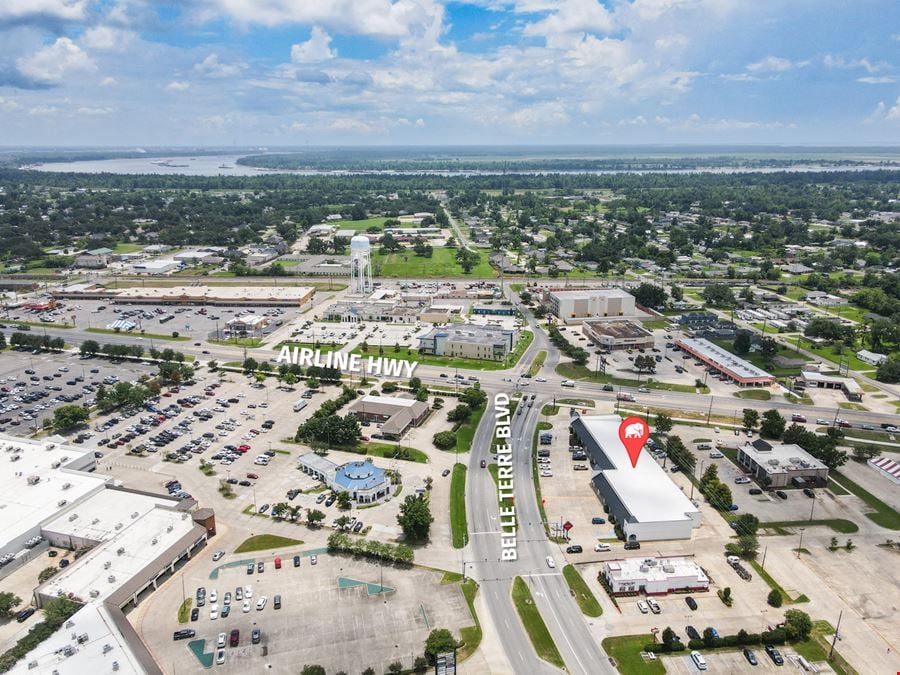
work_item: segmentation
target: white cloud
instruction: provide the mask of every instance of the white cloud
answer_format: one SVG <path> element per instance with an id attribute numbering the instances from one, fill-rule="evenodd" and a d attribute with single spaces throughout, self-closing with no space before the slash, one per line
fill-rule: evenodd
<path id="1" fill-rule="evenodd" d="M 19 70 L 23 75 L 37 82 L 45 84 L 57 84 L 70 74 L 79 71 L 90 71 L 95 69 L 95 65 L 90 56 L 70 39 L 65 37 L 60 37 L 54 43 L 43 48 L 29 56 L 20 57 L 16 62 Z"/>
<path id="2" fill-rule="evenodd" d="M 443 21 L 444 7 L 436 0 L 209 0 L 212 9 L 202 14 L 200 18 L 211 19 L 222 13 L 240 23 L 273 26 L 296 24 L 319 25 L 347 33 L 400 38 L 405 37 L 429 35 L 436 39 Z"/>
<path id="3" fill-rule="evenodd" d="M 886 108 L 885 102 L 881 101 L 876 106 L 872 113 L 867 117 L 863 121 L 864 124 L 873 124 L 883 120 L 885 116 Z"/>
<path id="4" fill-rule="evenodd" d="M 220 63 L 217 53 L 211 53 L 201 62 L 195 64 L 193 68 L 194 72 L 203 77 L 214 78 L 225 78 L 234 77 L 240 74 L 243 68 L 241 64 L 230 64 Z"/>
<path id="5" fill-rule="evenodd" d="M 800 66 L 800 63 L 795 63 L 786 58 L 772 56 L 768 56 L 759 62 L 752 63 L 746 66 L 747 70 L 754 73 L 771 72 L 784 72 Z"/>
<path id="6" fill-rule="evenodd" d="M 551 127 L 568 123 L 570 119 L 566 109 L 566 104 L 561 101 L 546 101 L 519 108 L 515 110 L 509 115 L 509 119 L 513 126 L 520 128 Z"/>
<path id="7" fill-rule="evenodd" d="M 112 87 L 117 85 L 118 81 L 114 77 L 108 76 L 102 79 L 99 83 L 99 86 L 104 87 Z"/>
<path id="8" fill-rule="evenodd" d="M 19 103 L 16 100 L 0 96 L 0 110 L 15 110 L 21 107 Z"/>
<path id="9" fill-rule="evenodd" d="M 795 128 L 796 124 L 777 121 L 760 121 L 723 118 L 705 118 L 695 113 L 684 119 L 672 122 L 671 128 L 685 130 L 707 130 L 724 131 L 758 129 L 772 129 Z"/>
<path id="10" fill-rule="evenodd" d="M 190 83 L 183 81 L 170 81 L 165 87 L 166 91 L 180 92 L 188 90 L 190 87 Z"/>
<path id="11" fill-rule="evenodd" d="M 75 110 L 76 114 L 88 116 L 99 116 L 111 114 L 117 112 L 117 109 L 113 107 L 82 106 Z"/>
<path id="12" fill-rule="evenodd" d="M 85 19 L 88 0 L 1 0 L 0 5 L 0 22 L 13 21 L 23 21 L 43 18 L 70 21 L 76 21 Z"/>
<path id="13" fill-rule="evenodd" d="M 864 77 L 860 77 L 855 81 L 866 84 L 891 84 L 897 81 L 893 76 L 866 76 Z"/>
<path id="14" fill-rule="evenodd" d="M 121 29 L 104 25 L 99 25 L 86 30 L 80 41 L 83 46 L 97 50 L 115 51 L 119 52 L 123 51 L 136 39 L 136 35 L 131 31 Z"/>
<path id="15" fill-rule="evenodd" d="M 32 116 L 39 117 L 52 116 L 57 114 L 62 111 L 57 106 L 47 105 L 40 105 L 32 107 L 28 110 L 28 114 Z"/>
<path id="16" fill-rule="evenodd" d="M 841 56 L 834 56 L 828 53 L 823 59 L 823 63 L 827 68 L 842 69 L 851 69 L 862 68 L 871 74 L 884 69 L 888 65 L 882 62 L 873 63 L 866 57 L 858 59 L 846 59 Z"/>
<path id="17" fill-rule="evenodd" d="M 332 40 L 331 36 L 319 26 L 314 26 L 312 29 L 310 39 L 304 42 L 292 45 L 291 50 L 291 60 L 296 63 L 314 63 L 336 58 L 336 51 L 330 48 L 330 44 Z"/>
<path id="18" fill-rule="evenodd" d="M 892 121 L 900 121 L 900 97 L 899 95 L 894 105 L 888 110 L 886 115 L 886 119 Z"/>
<path id="19" fill-rule="evenodd" d="M 596 33 L 605 33 L 611 31 L 614 25 L 612 15 L 598 0 L 561 0 L 554 6 L 554 11 L 542 20 L 527 24 L 522 32 L 526 36 L 537 36 L 544 37 L 551 42 L 555 37 L 569 34 Z"/>
<path id="20" fill-rule="evenodd" d="M 864 119 L 864 124 L 873 124 L 884 121 L 896 122 L 900 121 L 900 95 L 889 109 L 884 102 L 879 102 L 871 115 Z"/>
<path id="21" fill-rule="evenodd" d="M 328 124 L 327 129 L 334 131 L 344 131 L 360 133 L 371 133 L 377 130 L 376 126 L 372 123 L 363 119 L 342 117 L 334 119 Z"/>

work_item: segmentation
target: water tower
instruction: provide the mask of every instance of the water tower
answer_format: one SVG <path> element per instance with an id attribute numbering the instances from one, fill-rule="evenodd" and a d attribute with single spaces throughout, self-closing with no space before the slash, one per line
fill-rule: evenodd
<path id="1" fill-rule="evenodd" d="M 363 235 L 357 235 L 352 237 L 350 241 L 351 269 L 351 294 L 369 295 L 373 290 L 371 259 L 371 245 L 369 239 Z"/>

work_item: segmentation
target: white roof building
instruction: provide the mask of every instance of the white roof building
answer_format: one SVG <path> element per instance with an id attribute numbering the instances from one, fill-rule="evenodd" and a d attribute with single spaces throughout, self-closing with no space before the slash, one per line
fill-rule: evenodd
<path id="1" fill-rule="evenodd" d="M 640 457 L 635 467 L 632 467 L 627 451 L 619 438 L 618 430 L 622 419 L 617 415 L 599 415 L 595 416 L 576 416 L 571 423 L 572 430 L 579 438 L 590 455 L 596 468 L 592 483 L 595 492 L 621 527 L 628 540 L 643 541 L 666 539 L 690 539 L 693 528 L 700 525 L 700 512 L 668 475 L 649 455 Z"/>
<path id="2" fill-rule="evenodd" d="M 700 590 L 709 590 L 709 578 L 702 568 L 691 558 L 628 558 L 628 559 L 612 560 L 604 563 L 603 574 L 614 594 L 629 594 L 643 592 L 649 595 L 666 594 L 673 591 Z"/>

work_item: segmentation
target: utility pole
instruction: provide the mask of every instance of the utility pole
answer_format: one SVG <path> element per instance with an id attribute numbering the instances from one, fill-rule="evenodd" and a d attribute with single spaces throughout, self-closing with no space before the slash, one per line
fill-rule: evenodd
<path id="1" fill-rule="evenodd" d="M 842 616 L 842 610 L 840 610 L 839 617 L 835 629 L 835 631 L 828 657 L 829 662 L 832 659 L 836 642 L 839 636 L 839 630 L 841 622 Z"/>
<path id="2" fill-rule="evenodd" d="M 802 541 L 804 530 L 806 529 L 801 527 L 800 529 L 799 527 L 800 534 L 797 555 L 798 561 L 800 558 L 802 547 Z"/>

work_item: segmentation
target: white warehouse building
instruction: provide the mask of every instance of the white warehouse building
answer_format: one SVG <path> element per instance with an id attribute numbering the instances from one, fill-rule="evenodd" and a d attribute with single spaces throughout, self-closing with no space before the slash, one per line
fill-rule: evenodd
<path id="1" fill-rule="evenodd" d="M 618 434 L 621 418 L 617 415 L 580 416 L 576 415 L 571 422 L 571 430 L 578 437 L 590 456 L 593 470 L 592 488 L 629 541 L 641 541 L 689 539 L 693 529 L 700 525 L 700 511 L 649 454 L 641 456 L 634 469 Z"/>

